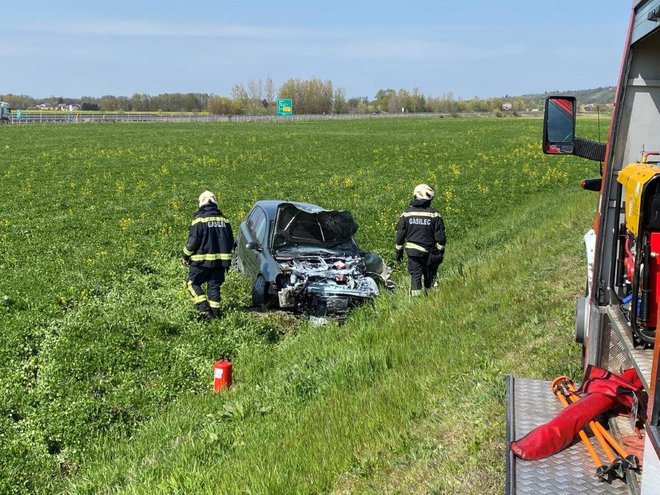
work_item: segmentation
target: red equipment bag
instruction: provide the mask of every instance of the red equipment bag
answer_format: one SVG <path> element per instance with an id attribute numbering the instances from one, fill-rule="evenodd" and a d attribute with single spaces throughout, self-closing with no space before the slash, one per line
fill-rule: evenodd
<path id="1" fill-rule="evenodd" d="M 581 395 L 588 395 L 594 393 L 601 393 L 610 397 L 616 398 L 617 402 L 627 410 L 638 411 L 641 415 L 644 421 L 645 417 L 647 398 L 646 394 L 643 390 L 643 385 L 635 369 L 631 368 L 624 370 L 621 375 L 617 375 L 604 369 L 595 366 L 589 365 L 586 370 L 584 380 L 577 393 Z"/>
<path id="2" fill-rule="evenodd" d="M 555 454 L 572 443 L 576 434 L 598 415 L 617 405 L 621 405 L 628 410 L 636 409 L 635 404 L 642 403 L 643 390 L 641 381 L 633 368 L 625 370 L 620 376 L 598 367 L 588 366 L 583 384 L 578 392 L 585 394 L 580 400 L 571 404 L 560 412 L 557 416 L 547 423 L 536 428 L 522 438 L 511 443 L 510 448 L 517 457 L 526 460 L 540 459 Z M 639 407 L 640 412 L 645 408 Z"/>

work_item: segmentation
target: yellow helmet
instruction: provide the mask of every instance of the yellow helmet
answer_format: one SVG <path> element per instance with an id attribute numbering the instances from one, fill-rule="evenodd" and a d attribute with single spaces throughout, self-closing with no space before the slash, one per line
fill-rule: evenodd
<path id="1" fill-rule="evenodd" d="M 415 199 L 432 200 L 435 194 L 433 188 L 426 184 L 420 184 L 415 187 L 413 194 Z"/>
<path id="2" fill-rule="evenodd" d="M 208 191 L 205 191 L 199 195 L 199 206 L 200 208 L 206 204 L 210 202 L 217 204 L 217 201 L 215 196 L 212 192 Z"/>

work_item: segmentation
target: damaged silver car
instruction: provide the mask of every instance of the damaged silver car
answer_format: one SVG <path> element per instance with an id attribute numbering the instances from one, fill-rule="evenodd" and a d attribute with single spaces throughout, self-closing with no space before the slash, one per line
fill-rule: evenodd
<path id="1" fill-rule="evenodd" d="M 252 282 L 252 306 L 291 310 L 317 319 L 332 318 L 341 320 L 351 308 L 370 300 L 379 294 L 380 287 L 391 287 L 390 270 L 378 255 L 360 250 L 353 236 L 359 228 L 349 211 L 331 211 L 312 204 L 271 200 L 257 202 L 240 226 L 237 236 L 235 263 L 237 270 Z"/>

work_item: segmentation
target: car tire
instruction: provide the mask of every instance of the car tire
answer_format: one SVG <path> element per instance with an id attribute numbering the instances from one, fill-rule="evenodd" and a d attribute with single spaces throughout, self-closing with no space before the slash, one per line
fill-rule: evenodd
<path id="1" fill-rule="evenodd" d="M 252 303 L 253 307 L 259 309 L 265 306 L 267 302 L 267 298 L 268 284 L 266 280 L 263 275 L 259 275 L 255 281 L 252 288 Z"/>

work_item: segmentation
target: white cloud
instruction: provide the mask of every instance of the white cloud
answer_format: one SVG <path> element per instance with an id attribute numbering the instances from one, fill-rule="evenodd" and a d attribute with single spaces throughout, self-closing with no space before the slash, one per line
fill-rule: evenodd
<path id="1" fill-rule="evenodd" d="M 206 25 L 179 23 L 121 20 L 116 21 L 108 20 L 101 21 L 95 20 L 82 20 L 74 23 L 61 21 L 33 23 L 13 26 L 14 29 L 33 32 L 66 35 L 134 37 L 213 38 L 259 39 L 279 39 L 286 38 L 291 39 L 300 38 L 315 37 L 319 34 L 312 30 L 290 29 L 285 30 L 276 28 L 253 25 Z"/>

